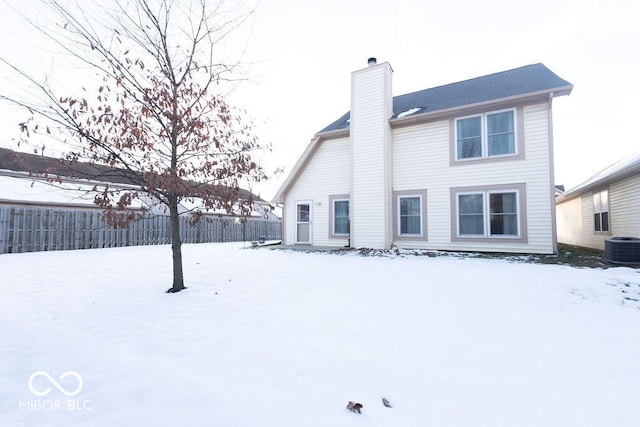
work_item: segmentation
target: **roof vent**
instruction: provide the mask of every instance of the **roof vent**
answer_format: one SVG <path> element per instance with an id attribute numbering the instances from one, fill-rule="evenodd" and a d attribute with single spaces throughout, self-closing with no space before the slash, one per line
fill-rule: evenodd
<path id="1" fill-rule="evenodd" d="M 370 57 L 368 60 L 368 65 L 369 67 L 373 66 L 377 64 L 377 59 L 374 57 Z"/>
<path id="2" fill-rule="evenodd" d="M 640 265 L 640 239 L 633 237 L 612 237 L 614 238 L 605 239 L 605 259 L 609 262 L 615 264 L 634 266 Z"/>

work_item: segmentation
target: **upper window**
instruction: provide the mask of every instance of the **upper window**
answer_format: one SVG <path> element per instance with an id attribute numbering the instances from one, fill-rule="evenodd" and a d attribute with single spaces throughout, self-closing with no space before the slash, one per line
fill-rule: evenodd
<path id="1" fill-rule="evenodd" d="M 399 235 L 403 236 L 406 235 L 421 235 L 422 231 L 421 227 L 422 221 L 422 200 L 421 196 L 398 196 L 399 210 Z"/>
<path id="2" fill-rule="evenodd" d="M 515 119 L 515 114 L 514 109 L 500 112 L 488 113 L 464 118 L 456 119 L 456 160 L 475 159 L 516 154 Z"/>
<path id="3" fill-rule="evenodd" d="M 593 194 L 594 212 L 594 231 L 599 232 L 609 232 L 609 211 L 608 194 L 608 190 L 604 190 Z"/>
<path id="4" fill-rule="evenodd" d="M 518 191 L 488 191 L 484 192 L 457 194 L 458 222 L 458 237 L 519 237 Z"/>
<path id="5" fill-rule="evenodd" d="M 349 208 L 349 199 L 333 199 L 333 235 L 348 235 L 350 231 Z"/>

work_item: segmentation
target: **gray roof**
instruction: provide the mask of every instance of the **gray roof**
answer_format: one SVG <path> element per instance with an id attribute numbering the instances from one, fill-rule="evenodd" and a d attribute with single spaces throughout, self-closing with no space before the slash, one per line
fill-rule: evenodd
<path id="1" fill-rule="evenodd" d="M 446 85 L 397 96 L 393 98 L 394 119 L 400 114 L 415 109 L 410 116 L 496 100 L 517 96 L 561 89 L 570 91 L 572 87 L 570 83 L 555 74 L 542 64 L 538 63 Z M 349 128 L 350 111 L 323 129 L 319 133 Z"/>
<path id="2" fill-rule="evenodd" d="M 71 162 L 43 155 L 20 152 L 0 147 L 0 176 L 2 176 L 2 170 L 21 172 L 31 175 L 38 175 L 74 179 L 98 181 L 113 184 L 140 185 L 142 172 L 132 173 L 122 169 L 84 162 Z M 247 199 L 251 196 L 254 201 L 264 203 L 263 199 L 247 190 L 240 188 L 239 198 Z"/>

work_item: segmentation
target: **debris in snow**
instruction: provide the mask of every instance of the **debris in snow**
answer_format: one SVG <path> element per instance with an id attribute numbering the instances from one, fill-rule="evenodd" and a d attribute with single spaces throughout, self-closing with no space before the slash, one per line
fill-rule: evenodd
<path id="1" fill-rule="evenodd" d="M 364 406 L 361 404 L 356 402 L 350 401 L 349 401 L 347 406 L 346 408 L 350 411 L 356 413 L 361 414 L 361 408 Z"/>
<path id="2" fill-rule="evenodd" d="M 408 116 L 413 114 L 421 110 L 421 108 L 412 108 L 408 110 L 400 113 L 397 116 L 397 118 L 400 118 Z"/>
<path id="3" fill-rule="evenodd" d="M 385 398 L 382 398 L 382 402 L 384 406 L 388 408 L 392 408 L 392 406 L 389 401 Z"/>

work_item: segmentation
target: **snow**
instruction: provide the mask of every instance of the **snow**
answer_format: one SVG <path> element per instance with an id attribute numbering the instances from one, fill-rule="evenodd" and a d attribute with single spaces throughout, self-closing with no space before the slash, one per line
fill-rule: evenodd
<path id="1" fill-rule="evenodd" d="M 421 110 L 421 108 L 412 108 L 408 110 L 402 112 L 397 115 L 397 118 L 400 118 L 408 116 L 413 114 Z"/>
<path id="2" fill-rule="evenodd" d="M 49 183 L 45 180 L 32 177 L 24 177 L 20 178 L 0 175 L 0 199 L 20 203 L 58 204 L 62 205 L 69 204 L 83 206 L 89 208 L 98 209 L 94 202 L 94 197 L 97 193 L 93 190 L 94 184 L 85 182 L 81 180 L 63 184 Z M 168 209 L 156 199 L 141 192 L 138 199 L 132 199 L 131 207 L 136 209 L 145 208 L 155 215 L 168 215 Z M 179 207 L 179 213 L 184 213 L 199 209 L 211 215 L 231 216 L 223 209 L 214 209 L 206 210 L 201 199 L 196 198 L 193 202 L 186 200 L 182 200 Z M 262 218 L 263 214 L 257 202 L 248 216 L 255 218 Z M 113 190 L 117 189 L 119 184 L 111 184 Z"/>
<path id="3" fill-rule="evenodd" d="M 253 249 L 246 243 L 183 245 L 186 291 L 165 295 L 171 276 L 170 246 L 140 247 L 0 255 L 0 426 L 98 426 L 129 425 L 168 426 L 555 426 L 637 426 L 640 370 L 640 274 L 632 268 L 591 269 L 449 256 L 427 257 L 406 253 L 381 257 Z M 362 415 L 346 411 L 348 400 L 363 403 Z M 383 407 L 382 398 L 388 399 L 393 408 Z"/>
<path id="4" fill-rule="evenodd" d="M 80 183 L 63 187 L 57 184 L 50 184 L 45 181 L 29 177 L 20 178 L 4 176 L 0 176 L 0 199 L 28 202 L 49 203 L 61 203 L 87 205 L 87 207 L 96 207 L 93 202 L 95 193 L 91 192 L 93 185 Z"/>

